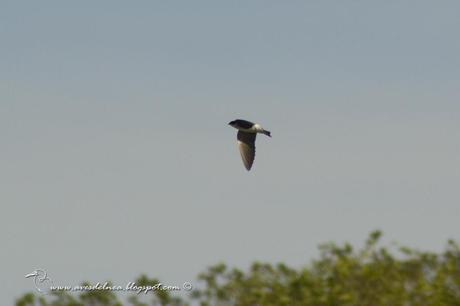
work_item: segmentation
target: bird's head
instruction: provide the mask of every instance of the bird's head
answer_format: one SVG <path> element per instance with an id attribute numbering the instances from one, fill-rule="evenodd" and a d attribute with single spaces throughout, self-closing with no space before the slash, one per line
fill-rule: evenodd
<path id="1" fill-rule="evenodd" d="M 27 278 L 34 277 L 38 275 L 38 271 L 37 270 L 33 271 L 33 272 L 26 275 L 25 278 Z"/>
<path id="2" fill-rule="evenodd" d="M 47 278 L 47 274 L 44 270 L 38 269 L 34 271 L 33 272 L 26 275 L 25 278 L 35 277 L 40 280 L 46 279 Z"/>
<path id="3" fill-rule="evenodd" d="M 231 126 L 234 127 L 236 123 L 236 121 L 235 120 L 232 121 L 227 124 Z"/>

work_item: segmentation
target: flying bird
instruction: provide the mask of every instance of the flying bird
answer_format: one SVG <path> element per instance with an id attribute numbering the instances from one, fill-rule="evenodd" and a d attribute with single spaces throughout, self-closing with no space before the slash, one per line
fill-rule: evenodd
<path id="1" fill-rule="evenodd" d="M 257 133 L 261 133 L 271 137 L 270 131 L 263 129 L 259 124 L 244 120 L 240 119 L 235 120 L 230 122 L 229 125 L 237 129 L 238 129 L 237 138 L 237 142 L 238 146 L 245 168 L 249 171 L 251 168 L 254 161 L 255 155 L 255 142 Z"/>

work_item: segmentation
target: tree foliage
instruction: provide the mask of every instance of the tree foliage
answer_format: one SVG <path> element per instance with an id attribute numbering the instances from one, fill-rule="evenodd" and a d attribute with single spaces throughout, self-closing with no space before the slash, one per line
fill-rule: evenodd
<path id="1" fill-rule="evenodd" d="M 33 293 L 27 293 L 16 301 L 16 306 L 120 306 L 124 305 L 137 306 L 162 305 L 173 306 L 195 305 L 208 306 L 297 306 L 331 306 L 335 305 L 354 306 L 407 306 L 411 305 L 430 306 L 460 306 L 460 247 L 453 241 L 449 241 L 442 253 L 424 252 L 406 247 L 384 247 L 379 244 L 381 233 L 377 231 L 370 234 L 364 246 L 356 251 L 349 243 L 339 246 L 333 243 L 320 245 L 320 257 L 302 268 L 294 268 L 282 263 L 275 264 L 255 262 L 247 271 L 228 267 L 222 263 L 210 267 L 198 276 L 201 287 L 194 289 L 186 299 L 168 291 L 152 291 L 147 301 L 135 294 L 122 303 L 114 292 L 104 290 L 87 292 L 76 295 L 65 292 L 53 292 L 51 296 L 44 296 Z M 154 285 L 160 282 L 143 275 L 135 283 L 141 285 Z"/>

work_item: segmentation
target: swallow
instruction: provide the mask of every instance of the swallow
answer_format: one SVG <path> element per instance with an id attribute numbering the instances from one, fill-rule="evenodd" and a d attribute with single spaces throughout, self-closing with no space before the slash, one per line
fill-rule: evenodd
<path id="1" fill-rule="evenodd" d="M 238 130 L 237 137 L 237 142 L 238 146 L 244 166 L 249 171 L 251 168 L 254 161 L 255 155 L 255 143 L 257 132 L 271 137 L 271 132 L 264 129 L 259 124 L 244 120 L 240 119 L 235 120 L 227 123 Z"/>

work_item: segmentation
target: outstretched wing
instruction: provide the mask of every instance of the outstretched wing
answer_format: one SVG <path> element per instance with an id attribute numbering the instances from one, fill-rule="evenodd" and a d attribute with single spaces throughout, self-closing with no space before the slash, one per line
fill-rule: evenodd
<path id="1" fill-rule="evenodd" d="M 239 149 L 244 165 L 248 171 L 251 169 L 255 156 L 255 145 L 256 133 L 249 133 L 241 131 L 238 131 L 237 136 Z"/>

